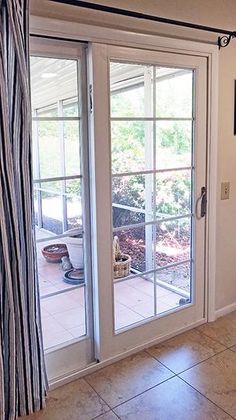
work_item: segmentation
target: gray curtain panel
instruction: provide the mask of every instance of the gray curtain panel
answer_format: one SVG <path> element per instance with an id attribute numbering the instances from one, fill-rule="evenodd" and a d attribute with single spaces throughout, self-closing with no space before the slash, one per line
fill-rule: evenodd
<path id="1" fill-rule="evenodd" d="M 36 267 L 33 218 L 31 165 L 31 124 L 29 78 L 29 55 L 28 44 L 29 40 L 28 23 L 28 0 L 0 0 L 0 420 L 8 420 L 40 410 L 44 407 L 47 387 L 42 341 L 39 302 L 39 294 Z"/>

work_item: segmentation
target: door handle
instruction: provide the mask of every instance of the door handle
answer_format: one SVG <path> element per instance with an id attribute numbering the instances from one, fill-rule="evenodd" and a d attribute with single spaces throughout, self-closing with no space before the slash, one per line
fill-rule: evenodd
<path id="1" fill-rule="evenodd" d="M 199 220 L 204 217 L 205 217 L 207 208 L 207 191 L 205 186 L 204 185 L 201 189 L 201 194 L 198 198 L 196 202 L 196 218 Z M 200 204 L 200 215 L 198 210 L 199 206 L 199 202 Z"/>

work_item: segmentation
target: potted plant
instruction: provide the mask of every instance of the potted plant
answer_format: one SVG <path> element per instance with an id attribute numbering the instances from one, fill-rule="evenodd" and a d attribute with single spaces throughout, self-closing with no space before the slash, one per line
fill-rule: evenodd
<path id="1" fill-rule="evenodd" d="M 121 278 L 128 276 L 130 272 L 131 262 L 131 258 L 128 254 L 123 254 L 120 249 L 119 240 L 117 236 L 115 236 L 113 240 L 113 263 L 114 279 Z"/>

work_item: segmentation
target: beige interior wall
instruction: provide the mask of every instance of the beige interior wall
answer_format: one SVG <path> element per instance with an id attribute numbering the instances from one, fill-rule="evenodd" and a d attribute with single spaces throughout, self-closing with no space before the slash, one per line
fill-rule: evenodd
<path id="1" fill-rule="evenodd" d="M 216 236 L 217 240 L 216 279 L 216 309 L 220 309 L 226 306 L 236 303 L 236 138 L 233 134 L 233 88 L 236 77 L 236 40 L 233 40 L 230 46 L 220 51 L 219 66 L 219 143 L 218 176 L 217 227 Z M 111 6 L 127 8 L 146 13 L 154 14 L 165 17 L 193 22 L 209 26 L 215 26 L 232 30 L 236 30 L 236 0 L 126 0 L 105 0 L 98 2 Z M 84 10 L 66 5 L 61 5 L 45 0 L 31 0 L 31 14 L 52 17 L 74 21 L 107 26 L 129 30 L 136 30 L 153 33 L 165 33 L 172 36 L 185 37 L 192 39 L 202 39 L 206 38 L 215 42 L 218 34 L 211 35 L 196 31 L 190 31 L 179 28 L 168 27 L 154 23 L 125 18 Z M 220 181 L 231 181 L 230 200 L 220 201 Z"/>

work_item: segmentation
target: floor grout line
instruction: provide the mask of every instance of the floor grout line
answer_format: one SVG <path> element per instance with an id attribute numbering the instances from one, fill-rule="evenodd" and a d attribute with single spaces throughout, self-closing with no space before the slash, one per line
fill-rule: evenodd
<path id="1" fill-rule="evenodd" d="M 235 420 L 235 418 L 224 409 L 218 405 L 208 397 L 201 392 L 192 385 L 186 381 L 186 380 L 179 376 L 179 374 L 176 375 L 176 376 L 185 383 L 189 386 L 195 391 L 205 398 L 207 400 L 210 402 L 225 413 L 226 414 L 231 417 L 231 418 Z"/>
<path id="2" fill-rule="evenodd" d="M 227 349 L 234 346 L 235 345 L 236 345 L 236 341 L 235 344 L 229 346 L 226 346 L 225 343 L 222 342 L 217 339 L 217 340 L 206 333 L 197 329 L 200 327 L 195 327 L 194 330 L 196 330 L 202 334 L 206 336 L 217 343 L 222 345 Z M 202 325 L 206 325 L 209 323 L 206 323 Z M 216 322 L 215 320 L 214 322 Z"/>
<path id="3" fill-rule="evenodd" d="M 167 368 L 176 375 L 179 375 L 203 363 L 220 354 L 229 349 L 227 348 L 224 349 L 196 363 L 180 372 L 177 373 L 175 372 L 166 365 L 155 356 L 148 353 L 148 349 L 145 350 L 149 355 L 153 357 L 165 367 Z"/>
<path id="4" fill-rule="evenodd" d="M 142 395 L 151 390 L 168 381 L 172 379 L 178 375 L 174 374 L 172 376 L 149 388 L 143 391 L 132 397 L 131 397 L 124 401 L 119 404 L 115 405 L 112 409 L 113 410 L 122 405 Z M 115 414 L 117 415 L 116 412 Z"/>
<path id="5" fill-rule="evenodd" d="M 174 371 L 167 366 L 153 355 L 149 353 L 148 354 L 148 349 L 144 349 L 146 350 L 143 350 L 146 354 L 152 358 L 157 361 L 164 367 L 170 371 L 172 373 L 174 374 L 172 375 L 177 375 Z"/>
<path id="6" fill-rule="evenodd" d="M 177 375 L 182 375 L 180 374 L 184 373 L 193 368 L 200 365 L 201 364 L 215 357 L 216 356 L 217 356 L 222 353 L 223 353 L 229 349 L 226 348 L 218 352 L 211 356 L 210 356 L 203 360 L 198 362 L 190 367 L 176 374 Z"/>
<path id="7" fill-rule="evenodd" d="M 106 404 L 111 411 L 112 409 L 112 408 L 104 399 L 96 390 L 93 385 L 91 385 L 87 380 L 85 375 L 83 378 L 86 382 L 93 390 L 97 395 L 105 404 L 105 406 Z M 107 413 L 102 413 L 105 414 Z"/>

